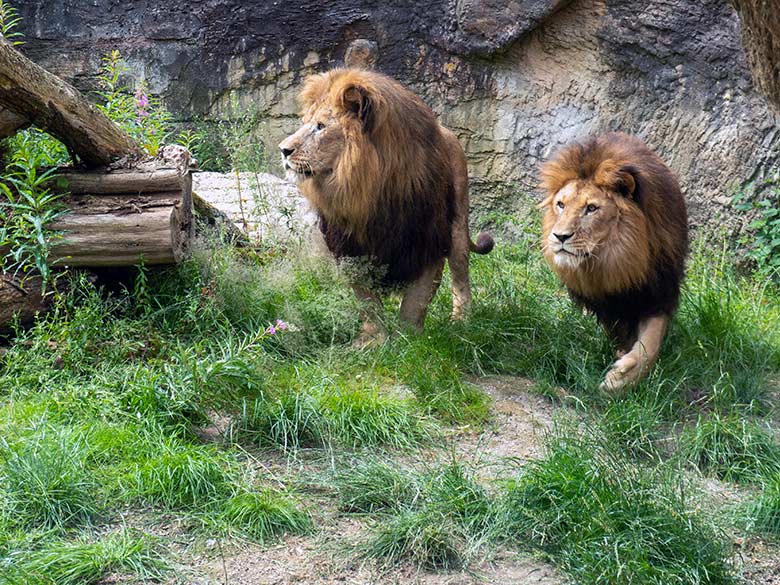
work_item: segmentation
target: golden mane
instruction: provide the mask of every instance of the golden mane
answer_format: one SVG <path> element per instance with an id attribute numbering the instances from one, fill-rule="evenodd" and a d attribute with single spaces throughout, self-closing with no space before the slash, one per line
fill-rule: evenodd
<path id="1" fill-rule="evenodd" d="M 445 181 L 450 172 L 446 148 L 434 113 L 420 98 L 390 78 L 372 71 L 348 69 L 337 69 L 307 78 L 300 95 L 304 115 L 325 105 L 334 111 L 344 134 L 344 148 L 329 180 L 311 184 L 305 193 L 326 218 L 350 224 L 356 231 L 369 224 L 372 217 L 381 212 L 378 206 L 385 206 L 390 198 L 402 200 L 430 190 L 431 179 Z M 437 204 L 445 205 L 443 200 Z"/>
<path id="2" fill-rule="evenodd" d="M 558 152 L 541 168 L 540 179 L 547 196 L 540 206 L 543 210 L 543 241 L 545 259 L 566 286 L 573 300 L 593 313 L 617 347 L 617 359 L 608 370 L 601 387 L 613 391 L 642 379 L 657 360 L 668 325 L 678 305 L 688 246 L 687 212 L 684 198 L 672 171 L 639 139 L 619 133 L 612 133 L 569 145 Z"/>
<path id="3" fill-rule="evenodd" d="M 598 299 L 607 295 L 635 289 L 669 274 L 675 275 L 669 285 L 678 288 L 687 249 L 687 213 L 677 180 L 665 164 L 638 139 L 621 133 L 612 133 L 569 145 L 557 152 L 541 169 L 540 178 L 546 197 L 539 207 L 543 209 L 543 239 L 545 243 L 558 220 L 553 203 L 554 196 L 568 185 L 575 185 L 574 190 L 583 191 L 594 187 L 607 196 L 617 209 L 618 220 L 600 249 L 579 266 L 557 265 L 545 254 L 554 271 L 574 293 L 590 299 Z"/>

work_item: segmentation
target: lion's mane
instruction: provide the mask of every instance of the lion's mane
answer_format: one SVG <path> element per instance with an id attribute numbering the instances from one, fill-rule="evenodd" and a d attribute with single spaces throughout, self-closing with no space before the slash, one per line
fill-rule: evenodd
<path id="1" fill-rule="evenodd" d="M 555 222 L 555 212 L 552 200 L 556 193 L 573 180 L 580 186 L 591 182 L 605 190 L 613 192 L 619 211 L 618 223 L 601 250 L 574 271 L 550 262 L 553 269 L 563 281 L 575 301 L 592 311 L 618 342 L 624 342 L 632 337 L 634 325 L 644 318 L 662 314 L 672 315 L 677 308 L 688 248 L 687 212 L 684 199 L 677 181 L 667 166 L 639 139 L 620 133 L 611 133 L 571 144 L 558 151 L 541 169 L 541 184 L 548 197 L 544 203 L 543 238 L 547 239 Z M 626 180 L 634 184 L 630 198 L 622 195 Z"/>
<path id="2" fill-rule="evenodd" d="M 325 100 L 335 109 L 344 133 L 344 148 L 330 178 L 307 185 L 304 192 L 319 213 L 321 231 L 330 250 L 337 257 L 369 257 L 374 263 L 387 268 L 381 285 L 394 285 L 407 283 L 417 278 L 427 266 L 448 254 L 452 245 L 452 223 L 455 212 L 453 169 L 444 136 L 433 112 L 421 99 L 392 79 L 377 72 L 349 69 L 337 69 L 308 78 L 300 95 L 304 111 Z"/>

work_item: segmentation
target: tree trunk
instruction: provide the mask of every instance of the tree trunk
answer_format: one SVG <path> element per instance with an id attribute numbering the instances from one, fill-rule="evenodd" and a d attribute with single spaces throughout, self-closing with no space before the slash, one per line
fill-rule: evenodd
<path id="1" fill-rule="evenodd" d="M 0 36 L 0 107 L 17 116 L 17 120 L 29 120 L 37 127 L 54 136 L 80 157 L 81 161 L 88 166 L 108 165 L 117 159 L 128 156 L 142 157 L 142 151 L 129 136 L 70 85 L 26 58 L 5 39 Z"/>
<path id="2" fill-rule="evenodd" d="M 780 8 L 776 0 L 731 0 L 739 15 L 743 42 L 755 85 L 775 106 L 780 108 Z"/>

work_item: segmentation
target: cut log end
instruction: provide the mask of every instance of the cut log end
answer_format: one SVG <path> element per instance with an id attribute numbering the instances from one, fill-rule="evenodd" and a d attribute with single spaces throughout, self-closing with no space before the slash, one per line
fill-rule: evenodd
<path id="1" fill-rule="evenodd" d="M 7 274 L 0 274 L 0 331 L 7 331 L 10 324 L 17 320 L 23 324 L 30 323 L 38 313 L 45 312 L 49 307 L 43 294 L 42 281 L 40 277 L 31 277 L 24 279 L 20 279 Z"/>

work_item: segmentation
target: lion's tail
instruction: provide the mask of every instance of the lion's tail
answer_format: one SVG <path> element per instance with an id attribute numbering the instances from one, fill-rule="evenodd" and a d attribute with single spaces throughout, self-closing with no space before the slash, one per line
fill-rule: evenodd
<path id="1" fill-rule="evenodd" d="M 470 241 L 470 251 L 480 254 L 488 254 L 494 247 L 495 243 L 491 235 L 486 232 L 482 232 L 477 235 L 476 244 Z"/>

